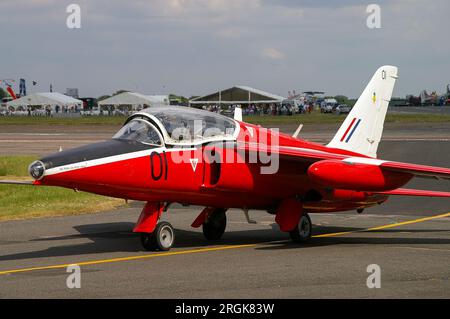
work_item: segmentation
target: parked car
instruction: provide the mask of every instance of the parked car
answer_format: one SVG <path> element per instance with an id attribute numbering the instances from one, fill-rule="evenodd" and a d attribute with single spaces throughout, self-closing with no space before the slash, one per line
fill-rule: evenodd
<path id="1" fill-rule="evenodd" d="M 282 107 L 285 107 L 288 111 L 287 113 L 290 115 L 294 114 L 303 113 L 304 113 L 304 109 L 303 108 L 300 100 L 292 99 L 287 99 L 282 101 Z"/>
<path id="2" fill-rule="evenodd" d="M 328 98 L 330 99 L 325 99 L 320 105 L 320 109 L 321 113 L 331 113 L 333 112 L 333 108 L 337 106 L 338 105 L 337 101 L 333 98 Z"/>
<path id="3" fill-rule="evenodd" d="M 351 109 L 351 107 L 345 104 L 341 104 L 336 106 L 335 106 L 332 111 L 333 113 L 337 115 L 342 114 L 346 114 L 350 113 Z"/>

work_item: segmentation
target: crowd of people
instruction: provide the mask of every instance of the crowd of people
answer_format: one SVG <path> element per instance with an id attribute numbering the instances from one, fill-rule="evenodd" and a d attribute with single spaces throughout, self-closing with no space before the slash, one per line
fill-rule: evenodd
<path id="1" fill-rule="evenodd" d="M 230 105 L 224 105 L 220 106 L 216 104 L 203 105 L 202 109 L 212 112 L 221 113 L 232 113 L 236 107 L 241 107 L 244 115 L 289 115 L 307 113 L 311 113 L 315 107 L 312 103 L 306 104 L 295 105 L 287 103 L 269 103 L 267 104 L 256 104 L 242 105 L 238 104 Z"/>

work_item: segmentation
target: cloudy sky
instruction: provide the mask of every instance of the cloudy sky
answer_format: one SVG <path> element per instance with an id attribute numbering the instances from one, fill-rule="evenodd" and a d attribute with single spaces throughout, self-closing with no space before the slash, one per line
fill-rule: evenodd
<path id="1" fill-rule="evenodd" d="M 385 64 L 398 65 L 400 77 L 394 95 L 418 94 L 421 89 L 444 91 L 446 84 L 450 83 L 450 4 L 449 0 L 336 1 L 306 0 L 127 0 L 0 0 L 0 29 L 2 33 L 0 48 L 0 79 L 25 77 L 29 91 L 47 91 L 51 82 L 55 91 L 65 92 L 66 87 L 78 87 L 81 96 L 98 96 L 111 93 L 119 89 L 126 89 L 149 94 L 166 94 L 171 92 L 187 95 L 201 95 L 237 84 L 248 85 L 285 96 L 288 90 L 325 90 L 329 95 L 340 94 L 357 97 L 378 66 Z M 367 17 L 366 8 L 372 2 L 381 6 L 381 29 L 369 29 L 366 24 Z M 76 2 L 81 8 L 81 29 L 68 29 L 66 7 Z M 31 88 L 31 80 L 37 80 L 38 86 Z"/>

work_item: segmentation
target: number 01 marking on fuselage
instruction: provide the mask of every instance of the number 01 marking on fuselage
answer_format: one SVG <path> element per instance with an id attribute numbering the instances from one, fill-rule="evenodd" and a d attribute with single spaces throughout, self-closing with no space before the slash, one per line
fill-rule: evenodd
<path id="1" fill-rule="evenodd" d="M 167 180 L 168 176 L 168 166 L 167 155 L 165 151 L 163 151 L 161 157 L 161 153 L 156 152 L 152 152 L 150 155 L 150 162 L 151 176 L 154 181 L 157 181 L 161 179 L 164 174 L 164 180 Z M 157 165 L 158 163 L 159 161 L 159 173 L 155 175 L 155 164 Z M 155 157 L 159 158 L 155 162 Z"/>

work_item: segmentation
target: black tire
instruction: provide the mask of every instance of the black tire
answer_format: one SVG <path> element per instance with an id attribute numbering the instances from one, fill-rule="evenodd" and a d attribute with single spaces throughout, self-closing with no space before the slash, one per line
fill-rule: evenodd
<path id="1" fill-rule="evenodd" d="M 163 221 L 163 222 L 158 223 L 154 232 L 156 241 L 156 243 L 158 250 L 163 251 L 168 251 L 173 245 L 175 241 L 175 233 L 173 228 L 171 224 L 168 222 Z"/>
<path id="2" fill-rule="evenodd" d="M 226 209 L 216 209 L 208 218 L 206 222 L 202 226 L 204 236 L 208 240 L 219 240 L 223 235 L 225 231 L 227 222 L 226 213 Z"/>
<path id="3" fill-rule="evenodd" d="M 300 219 L 299 223 L 296 228 L 289 233 L 291 238 L 294 242 L 301 243 L 307 242 L 311 238 L 312 232 L 312 223 L 310 218 L 308 214 L 303 214 Z"/>
<path id="4" fill-rule="evenodd" d="M 153 233 L 140 233 L 140 237 L 141 243 L 144 249 L 148 251 L 153 251 L 157 250 L 157 247 L 155 238 Z"/>
<path id="5" fill-rule="evenodd" d="M 175 240 L 175 233 L 173 228 L 171 224 L 167 222 L 163 221 L 163 222 L 158 223 L 153 233 L 141 233 L 141 241 L 142 245 L 146 250 L 151 251 L 159 250 L 160 251 L 168 251 L 172 247 Z"/>

